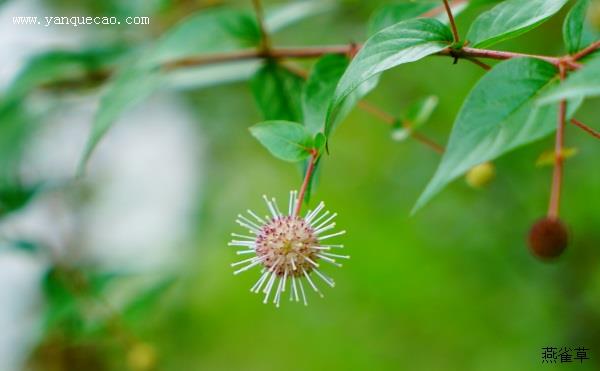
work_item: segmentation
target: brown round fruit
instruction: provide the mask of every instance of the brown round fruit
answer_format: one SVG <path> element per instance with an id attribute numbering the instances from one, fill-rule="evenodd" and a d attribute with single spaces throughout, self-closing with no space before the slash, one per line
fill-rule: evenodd
<path id="1" fill-rule="evenodd" d="M 568 232 L 564 224 L 559 219 L 545 218 L 536 222 L 530 230 L 528 240 L 530 251 L 537 257 L 543 260 L 548 260 L 556 258 L 561 255 L 568 245 Z"/>

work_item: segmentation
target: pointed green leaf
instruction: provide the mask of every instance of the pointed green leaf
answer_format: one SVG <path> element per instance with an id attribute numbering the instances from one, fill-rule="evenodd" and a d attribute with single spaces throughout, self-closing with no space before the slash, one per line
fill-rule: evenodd
<path id="1" fill-rule="evenodd" d="M 298 76 L 274 62 L 269 62 L 259 70 L 251 81 L 251 87 L 258 106 L 265 120 L 282 120 L 300 122 L 302 121 L 301 94 L 303 88 L 304 80 Z"/>
<path id="2" fill-rule="evenodd" d="M 348 66 L 349 62 L 345 56 L 339 55 L 326 55 L 316 62 L 304 88 L 302 96 L 302 104 L 304 116 L 304 122 L 309 132 L 314 133 L 321 132 L 324 130 L 327 111 L 332 99 L 339 80 Z"/>
<path id="3" fill-rule="evenodd" d="M 440 51 L 447 47 L 452 39 L 451 31 L 442 23 L 434 19 L 414 19 L 402 22 L 386 28 L 369 38 L 363 47 L 353 60 L 341 79 L 336 89 L 335 95 L 329 110 L 325 133 L 329 135 L 346 98 L 354 91 L 364 83 L 374 78 L 383 72 L 404 63 L 413 62 Z"/>
<path id="4" fill-rule="evenodd" d="M 541 107 L 535 105 L 536 98 L 546 89 L 557 83 L 557 70 L 552 64 L 536 59 L 519 58 L 500 63 L 480 80 L 468 96 L 455 121 L 446 151 L 434 176 L 414 207 L 413 212 L 420 208 L 450 182 L 478 164 L 492 160 L 509 151 L 525 144 L 541 138 L 554 131 L 556 127 L 557 105 Z M 576 109 L 579 103 L 570 106 L 570 111 Z"/>
<path id="5" fill-rule="evenodd" d="M 574 54 L 583 49 L 599 38 L 598 37 L 598 33 L 594 31 L 587 21 L 586 16 L 590 4 L 590 0 L 579 0 L 572 8 L 565 19 L 563 26 L 563 39 L 569 54 Z"/>
<path id="6" fill-rule="evenodd" d="M 294 122 L 284 121 L 266 121 L 255 125 L 250 128 L 250 132 L 254 136 L 276 157 L 285 161 L 295 162 L 300 161 L 308 157 L 313 146 L 313 138 L 303 125 Z"/>
<path id="7" fill-rule="evenodd" d="M 467 34 L 466 39 L 470 42 L 472 47 L 487 47 L 498 42 L 519 36 L 538 26 L 560 10 L 564 6 L 568 0 L 507 0 L 497 5 L 488 11 L 481 14 L 472 24 Z"/>
<path id="8" fill-rule="evenodd" d="M 596 96 L 600 96 L 600 58 L 595 58 L 578 71 L 573 73 L 562 83 L 544 94 L 539 100 L 538 104 L 548 104 L 557 102 L 563 99 L 576 98 L 583 98 Z"/>

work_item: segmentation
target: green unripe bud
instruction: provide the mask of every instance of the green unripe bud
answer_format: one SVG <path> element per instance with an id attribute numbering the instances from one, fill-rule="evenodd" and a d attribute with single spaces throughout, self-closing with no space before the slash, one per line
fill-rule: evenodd
<path id="1" fill-rule="evenodd" d="M 495 166 L 489 162 L 485 162 L 470 169 L 465 178 L 466 183 L 471 187 L 476 189 L 480 189 L 486 186 L 494 179 L 495 175 Z"/>

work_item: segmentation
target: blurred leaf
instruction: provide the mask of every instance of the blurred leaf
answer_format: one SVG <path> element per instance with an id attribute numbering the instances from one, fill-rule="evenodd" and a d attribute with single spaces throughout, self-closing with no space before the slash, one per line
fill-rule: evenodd
<path id="1" fill-rule="evenodd" d="M 575 98 L 583 98 L 592 97 L 600 95 L 600 58 L 596 58 L 585 65 L 579 70 L 570 74 L 565 81 L 548 91 L 538 99 L 538 103 L 543 105 L 557 102 L 564 99 Z"/>
<path id="2" fill-rule="evenodd" d="M 267 9 L 265 17 L 265 26 L 269 32 L 275 32 L 309 17 L 321 14 L 334 8 L 336 4 L 332 1 L 316 0 L 308 1 L 298 1 L 283 5 L 274 6 Z"/>
<path id="3" fill-rule="evenodd" d="M 0 182 L 12 182 L 16 176 L 24 147 L 33 131 L 33 124 L 23 107 L 18 101 L 5 101 L 0 103 Z"/>
<path id="4" fill-rule="evenodd" d="M 99 107 L 95 115 L 93 125 L 83 154 L 78 169 L 78 174 L 83 174 L 86 164 L 97 145 L 102 138 L 108 131 L 120 115 L 128 109 L 145 99 L 154 92 L 154 90 L 160 86 L 162 77 L 157 69 L 147 66 L 142 67 L 134 65 L 122 70 L 110 81 L 106 91 L 100 101 Z"/>
<path id="5" fill-rule="evenodd" d="M 557 106 L 540 107 L 535 105 L 536 96 L 556 83 L 556 67 L 546 62 L 534 59 L 519 58 L 503 62 L 497 65 L 479 81 L 468 96 L 455 122 L 446 151 L 434 176 L 416 203 L 413 213 L 419 209 L 450 182 L 474 166 L 494 159 L 511 150 L 540 138 L 554 131 L 556 126 Z M 569 108 L 576 109 L 579 102 Z"/>
<path id="6" fill-rule="evenodd" d="M 390 4 L 386 4 L 377 9 L 370 18 L 368 25 L 368 35 L 372 35 L 377 32 L 385 28 L 400 22 L 411 19 L 420 17 L 424 17 L 426 13 L 443 5 L 438 1 L 427 1 L 425 2 L 409 2 Z M 454 17 L 459 14 L 470 4 L 469 2 L 457 3 L 453 2 L 450 4 Z M 446 12 L 442 11 L 434 17 L 443 23 L 448 23 L 448 18 Z"/>
<path id="7" fill-rule="evenodd" d="M 256 73 L 251 82 L 251 87 L 258 106 L 265 120 L 281 120 L 302 122 L 301 95 L 304 82 L 302 78 L 296 75 L 274 62 L 269 62 Z"/>
<path id="8" fill-rule="evenodd" d="M 162 77 L 159 64 L 165 61 L 203 53 L 229 51 L 251 46 L 257 45 L 260 39 L 260 33 L 254 17 L 249 13 L 228 9 L 217 9 L 202 12 L 191 16 L 169 31 L 144 53 L 138 56 L 136 61 L 127 65 L 113 78 L 101 100 L 100 105 L 96 114 L 91 132 L 79 165 L 78 173 L 82 174 L 86 164 L 96 146 L 118 117 L 127 109 L 148 97 L 161 85 Z"/>
<path id="9" fill-rule="evenodd" d="M 340 55 L 326 55 L 317 61 L 312 70 L 302 93 L 302 104 L 304 115 L 304 122 L 308 131 L 313 134 L 320 132 L 324 130 L 327 111 L 332 99 L 337 85 L 340 78 L 343 74 L 349 63 L 348 59 L 344 56 Z"/>
<path id="10" fill-rule="evenodd" d="M 466 39 L 470 42 L 472 47 L 487 47 L 501 41 L 516 37 L 533 29 L 541 24 L 557 12 L 565 5 L 568 0 L 507 0 L 480 15 L 472 24 L 467 34 Z"/>
<path id="11" fill-rule="evenodd" d="M 555 162 L 555 150 L 549 150 L 542 153 L 538 158 L 536 162 L 536 166 L 540 167 L 549 166 L 553 166 Z M 572 148 L 564 147 L 561 152 L 561 156 L 564 160 L 575 156 L 578 152 L 578 148 Z"/>
<path id="12" fill-rule="evenodd" d="M 42 279 L 42 286 L 46 301 L 46 307 L 44 313 L 44 321 L 43 326 L 46 333 L 57 328 L 73 337 L 82 332 L 85 322 L 79 306 L 78 299 L 66 285 L 65 277 L 69 274 L 61 268 L 54 267 L 49 269 Z"/>
<path id="13" fill-rule="evenodd" d="M 164 81 L 168 84 L 168 87 L 180 90 L 197 90 L 204 89 L 219 85 L 244 81 L 248 80 L 255 75 L 257 70 L 261 67 L 261 62 L 254 60 L 249 60 L 245 61 L 238 61 L 225 64 L 218 64 L 193 68 L 182 69 L 166 72 Z"/>
<path id="14" fill-rule="evenodd" d="M 572 8 L 565 19 L 563 26 L 563 39 L 569 54 L 574 54 L 588 46 L 598 38 L 598 33 L 594 31 L 590 25 L 588 25 L 586 17 L 588 9 L 590 4 L 590 0 L 578 0 Z"/>
<path id="15" fill-rule="evenodd" d="M 0 218 L 10 213 L 18 210 L 28 204 L 28 203 L 38 191 L 40 187 L 30 187 L 18 185 L 11 183 L 7 183 L 3 184 L 0 184 Z"/>
<path id="16" fill-rule="evenodd" d="M 34 253 L 39 251 L 39 245 L 30 241 L 22 240 L 9 240 L 5 241 L 0 241 L 0 250 L 4 249 L 13 250 L 18 250 L 30 253 Z"/>
<path id="17" fill-rule="evenodd" d="M 415 18 L 420 17 L 425 13 L 435 8 L 441 4 L 438 2 L 429 2 L 419 3 L 412 2 L 408 3 L 386 4 L 376 10 L 371 17 L 368 24 L 368 34 L 371 35 L 399 22 Z"/>
<path id="18" fill-rule="evenodd" d="M 122 312 L 123 318 L 128 322 L 134 322 L 146 319 L 145 315 L 152 311 L 153 305 L 164 295 L 167 290 L 173 286 L 176 281 L 176 277 L 170 276 L 159 280 L 137 294 L 135 296 L 125 307 Z"/>
<path id="19" fill-rule="evenodd" d="M 355 90 L 365 82 L 387 70 L 404 63 L 413 62 L 442 50 L 448 46 L 453 38 L 447 26 L 434 19 L 414 19 L 398 23 L 379 32 L 369 38 L 363 47 L 353 60 L 339 82 L 329 111 L 326 125 L 325 134 L 329 136 L 345 99 Z"/>
<path id="20" fill-rule="evenodd" d="M 282 121 L 267 121 L 255 125 L 250 128 L 250 132 L 276 157 L 286 161 L 295 162 L 300 161 L 308 157 L 313 144 L 313 138 L 303 125 L 294 122 Z"/>
<path id="21" fill-rule="evenodd" d="M 438 102 L 438 98 L 432 95 L 421 99 L 415 102 L 409 106 L 403 116 L 403 120 L 398 122 L 394 127 L 392 134 L 393 139 L 397 141 L 402 141 L 410 137 L 411 133 L 426 123 L 437 106 Z"/>
<path id="22" fill-rule="evenodd" d="M 203 10 L 187 18 L 166 33 L 158 40 L 149 60 L 153 63 L 159 63 L 206 53 L 232 51 L 257 46 L 260 42 L 260 32 L 253 13 L 227 8 Z"/>
<path id="23" fill-rule="evenodd" d="M 88 80 L 91 82 L 103 79 L 107 68 L 124 52 L 122 48 L 96 48 L 87 50 L 75 51 L 64 51 L 60 50 L 52 51 L 37 55 L 30 59 L 12 83 L 7 93 L 8 99 L 20 99 L 34 88 L 50 83 L 62 81 L 66 82 Z"/>

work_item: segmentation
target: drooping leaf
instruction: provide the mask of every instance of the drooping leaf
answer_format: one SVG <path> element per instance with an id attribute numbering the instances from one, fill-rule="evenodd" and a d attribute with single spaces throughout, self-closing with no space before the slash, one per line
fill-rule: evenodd
<path id="1" fill-rule="evenodd" d="M 346 98 L 354 91 L 364 83 L 374 78 L 383 72 L 399 65 L 415 61 L 440 51 L 447 47 L 452 39 L 452 35 L 447 26 L 434 19 L 414 19 L 402 22 L 386 28 L 369 38 L 363 47 L 353 60 L 340 80 L 330 107 L 326 125 L 325 134 L 329 135 Z"/>
<path id="2" fill-rule="evenodd" d="M 157 68 L 149 66 L 140 67 L 134 65 L 121 71 L 110 81 L 106 92 L 101 98 L 99 108 L 95 115 L 93 125 L 83 154 L 78 169 L 78 174 L 82 174 L 86 164 L 97 145 L 113 124 L 123 112 L 145 99 L 150 95 L 160 86 L 161 80 L 161 76 Z"/>
<path id="3" fill-rule="evenodd" d="M 548 104 L 557 102 L 563 99 L 576 98 L 583 98 L 596 96 L 600 96 L 600 58 L 595 58 L 578 71 L 571 74 L 564 82 L 545 93 L 538 101 L 539 104 Z"/>
<path id="4" fill-rule="evenodd" d="M 304 122 L 306 127 L 309 132 L 314 134 L 324 130 L 327 113 L 328 108 L 331 102 L 337 85 L 340 78 L 343 74 L 349 63 L 348 59 L 344 56 L 340 55 L 326 55 L 316 62 L 310 74 L 303 91 L 302 98 L 302 105 L 304 116 Z"/>
<path id="5" fill-rule="evenodd" d="M 274 62 L 267 62 L 255 75 L 251 82 L 252 91 L 258 106 L 263 116 L 264 120 L 282 120 L 298 122 L 302 122 L 301 93 L 303 88 L 304 80 L 278 64 Z"/>
<path id="6" fill-rule="evenodd" d="M 466 40 L 470 41 L 472 47 L 487 47 L 501 41 L 516 37 L 533 29 L 541 24 L 561 9 L 568 0 L 508 0 L 502 2 L 491 9 L 481 14 L 472 24 L 467 34 Z"/>
<path id="7" fill-rule="evenodd" d="M 39 187 L 35 186 L 27 186 L 11 183 L 0 183 L 0 218 L 12 212 L 19 210 L 29 203 L 35 194 L 39 191 Z"/>
<path id="8" fill-rule="evenodd" d="M 557 83 L 557 70 L 552 64 L 536 59 L 519 58 L 500 63 L 480 80 L 468 96 L 456 119 L 447 147 L 437 171 L 414 207 L 413 212 L 419 209 L 450 182 L 474 166 L 494 159 L 509 151 L 527 143 L 537 140 L 554 131 L 556 127 L 557 105 L 541 107 L 535 104 L 536 98 L 545 90 Z M 571 112 L 576 109 L 580 102 L 569 105 Z"/>
<path id="9" fill-rule="evenodd" d="M 368 29 L 368 34 L 371 35 L 383 29 L 399 22 L 415 18 L 428 16 L 428 13 L 441 6 L 441 2 L 437 1 L 429 1 L 425 2 L 410 2 L 386 4 L 377 9 L 369 20 Z M 469 2 L 452 2 L 450 5 L 454 16 L 460 14 L 467 6 Z M 448 22 L 448 16 L 443 10 L 433 17 L 444 23 Z"/>
<path id="10" fill-rule="evenodd" d="M 33 89 L 42 85 L 60 81 L 76 81 L 89 80 L 90 84 L 97 80 L 104 79 L 105 69 L 117 60 L 117 58 L 123 54 L 122 48 L 97 48 L 86 50 L 77 51 L 61 50 L 51 51 L 37 55 L 30 59 L 11 84 L 7 92 L 7 99 L 19 99 Z"/>
<path id="11" fill-rule="evenodd" d="M 313 144 L 313 138 L 303 125 L 294 122 L 282 121 L 266 121 L 255 125 L 249 129 L 252 135 L 258 139 L 261 144 L 265 147 L 276 157 L 286 161 L 295 162 L 300 161 L 308 157 Z"/>
<path id="12" fill-rule="evenodd" d="M 123 112 L 152 94 L 161 84 L 163 76 L 159 68 L 160 63 L 178 58 L 185 58 L 196 54 L 230 51 L 257 45 L 260 40 L 260 33 L 254 17 L 250 13 L 228 9 L 217 9 L 202 12 L 191 16 L 168 32 L 155 43 L 137 57 L 135 61 L 130 61 L 110 82 L 101 100 L 79 167 L 79 173 L 81 174 L 91 154 L 101 139 L 111 127 L 114 122 Z"/>
<path id="13" fill-rule="evenodd" d="M 329 11 L 334 8 L 336 4 L 332 1 L 316 0 L 311 0 L 307 1 L 297 1 L 287 4 L 272 7 L 267 9 L 265 17 L 265 24 L 267 31 L 273 33 L 304 19 L 313 16 Z"/>
<path id="14" fill-rule="evenodd" d="M 590 0 L 578 0 L 568 14 L 563 25 L 563 37 L 568 53 L 573 54 L 583 49 L 599 38 L 598 32 L 595 32 L 588 23 L 586 17 L 588 9 L 590 4 Z"/>

